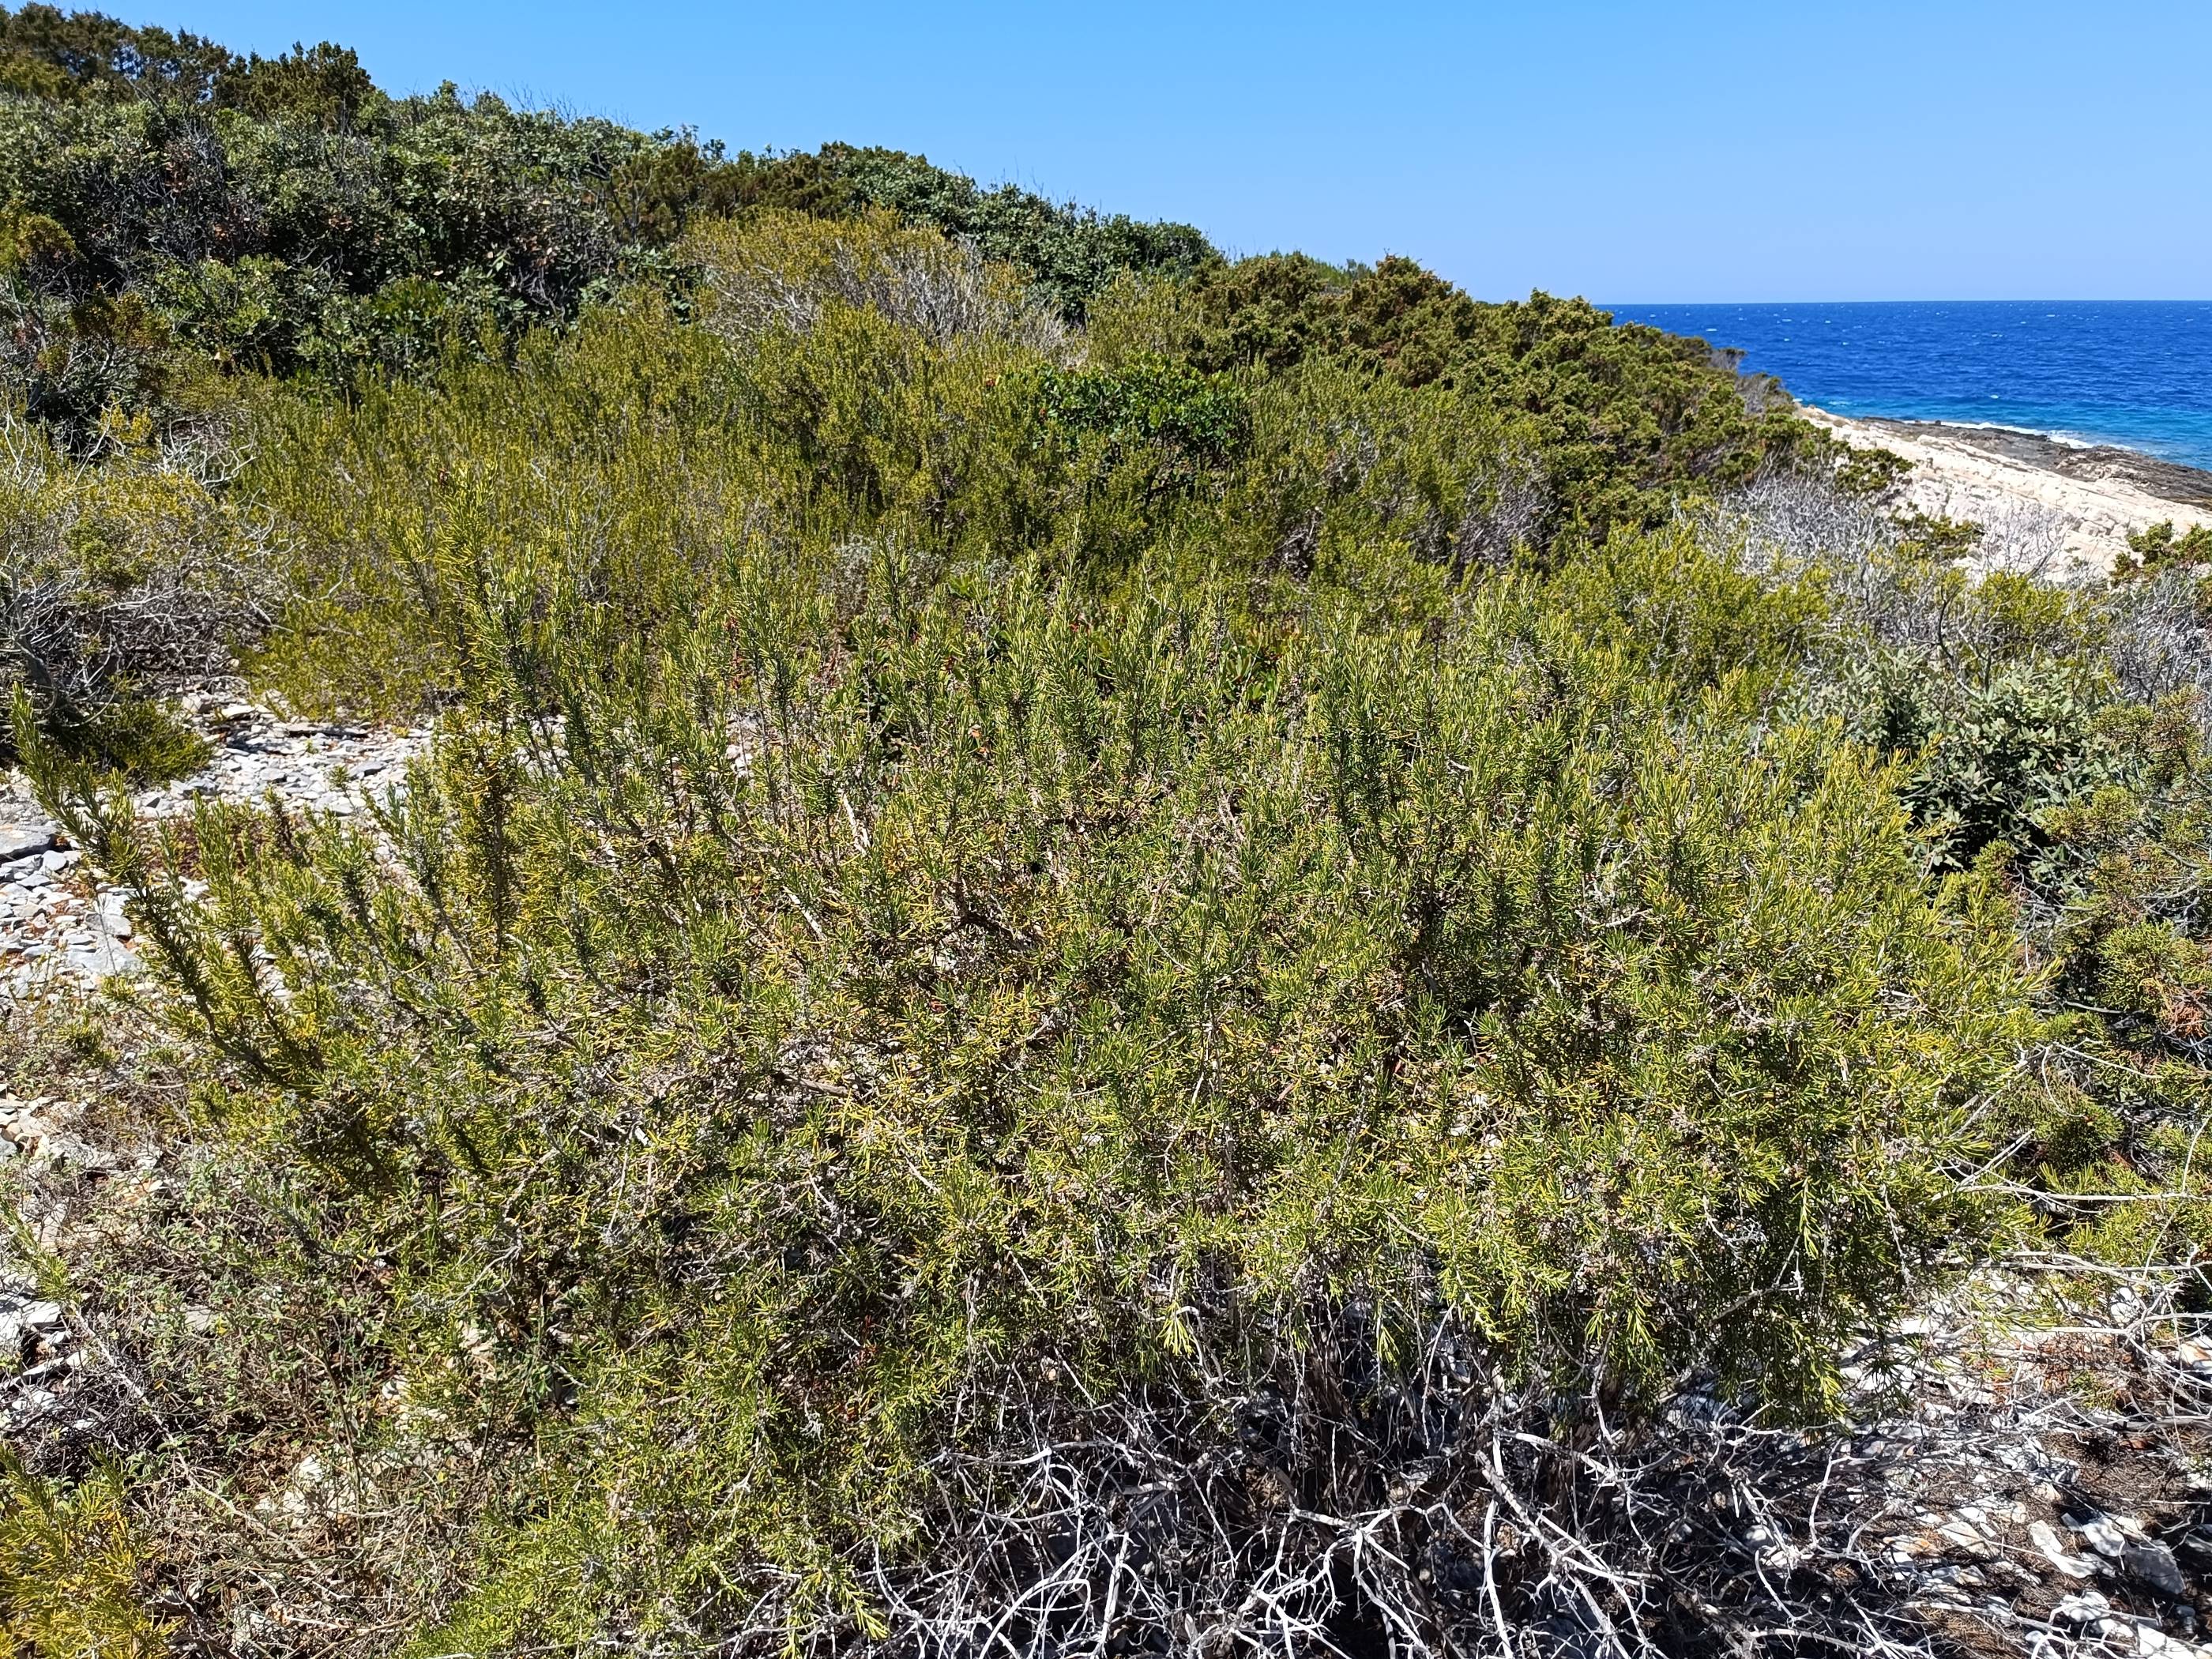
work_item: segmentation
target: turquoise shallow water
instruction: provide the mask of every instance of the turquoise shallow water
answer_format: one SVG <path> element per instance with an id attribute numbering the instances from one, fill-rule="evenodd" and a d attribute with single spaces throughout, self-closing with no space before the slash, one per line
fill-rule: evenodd
<path id="1" fill-rule="evenodd" d="M 1800 399 L 1840 414 L 1984 422 L 2132 447 L 2173 461 L 2212 470 L 2212 302 L 1951 302 L 1620 306 L 1609 307 L 1618 320 L 1645 323 L 1745 351 L 1745 368 L 1775 374 Z"/>

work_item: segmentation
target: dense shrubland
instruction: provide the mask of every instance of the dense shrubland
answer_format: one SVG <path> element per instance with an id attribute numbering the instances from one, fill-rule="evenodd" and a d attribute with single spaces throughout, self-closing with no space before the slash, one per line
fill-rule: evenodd
<path id="1" fill-rule="evenodd" d="M 26 1650 L 363 1653 L 894 1646 L 910 1652 L 1475 1642 L 1553 1616 L 1534 1533 L 1491 1575 L 1454 1519 L 1491 1487 L 1501 1427 L 1572 1448 L 1595 1421 L 1637 1422 L 1688 1377 L 1782 1418 L 1832 1410 L 1842 1346 L 2002 1249 L 2185 1262 L 2203 1244 L 2206 811 L 2201 600 L 2185 556 L 2107 592 L 1963 567 L 1975 530 L 1892 518 L 1879 464 L 1843 456 L 1725 360 L 1569 301 L 1482 306 L 1407 262 L 1222 261 L 1193 232 L 1080 214 L 875 151 L 756 157 L 461 99 L 386 100 L 335 47 L 267 60 L 30 6 L 0 27 L 14 411 L 3 603 L 24 764 L 96 860 L 135 887 L 159 1038 L 125 1053 L 94 1024 L 25 1042 L 23 1066 L 102 1079 L 114 1133 L 159 1135 L 165 1170 L 36 1267 L 98 1332 L 118 1382 L 100 1413 L 18 1446 L 0 1528 L 0 1585 Z M 156 834 L 111 786 L 149 691 L 234 653 L 262 691 L 299 706 L 439 722 L 438 746 L 372 823 L 219 805 Z M 1628 1640 L 1693 1650 L 1721 1638 L 1594 1605 Z M 1388 1512 L 1392 1554 L 1353 1547 Z"/>
<path id="2" fill-rule="evenodd" d="M 992 191 L 900 153 L 831 144 L 814 153 L 731 155 L 685 133 L 643 134 L 599 120 L 514 109 L 494 94 L 387 98 L 349 52 L 330 45 L 243 61 L 207 41 L 33 4 L 0 17 L 0 307 L 7 367 L 30 411 L 81 453 L 111 447 L 138 426 L 187 417 L 205 395 L 191 383 L 210 369 L 263 371 L 349 387 L 365 373 L 428 371 L 452 348 L 497 356 L 532 327 L 569 324 L 584 307 L 637 282 L 684 293 L 690 272 L 669 250 L 691 222 L 767 207 L 834 218 L 879 211 L 948 233 L 986 258 L 1018 266 L 1042 304 L 1074 318 L 1117 271 L 1186 274 L 1219 258 L 1189 227 L 1146 224 L 1059 206 L 1010 187 Z"/>

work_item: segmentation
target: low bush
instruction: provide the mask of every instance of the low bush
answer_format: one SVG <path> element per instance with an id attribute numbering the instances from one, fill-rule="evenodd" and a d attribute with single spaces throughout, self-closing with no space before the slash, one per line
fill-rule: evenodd
<path id="1" fill-rule="evenodd" d="M 139 836 L 88 769 L 30 735 L 46 795 L 137 904 L 189 1053 L 203 1175 L 96 1268 L 99 1293 L 190 1434 L 179 1463 L 331 1517 L 313 1617 L 392 1620 L 442 1651 L 542 1637 L 866 1634 L 957 1539 L 936 1528 L 955 1466 L 1006 1480 L 1042 1426 L 1174 1421 L 1189 1451 L 1348 1504 L 1418 1450 L 1361 1468 L 1312 1437 L 1261 1458 L 1245 1438 L 1297 1355 L 1342 1354 L 1346 1430 L 1403 1382 L 1441 1322 L 1475 1376 L 1631 1413 L 1687 1367 L 1798 1413 L 1829 1399 L 1838 1341 L 2014 1221 L 2008 1205 L 1960 1182 L 2008 1142 L 2033 1012 L 2000 884 L 1976 870 L 1932 884 L 1894 775 L 1832 726 L 1776 713 L 1824 613 L 1817 583 L 1767 579 L 1678 531 L 1621 534 L 1562 564 L 1462 559 L 1435 526 L 1494 510 L 1501 461 L 1541 432 L 1339 362 L 1236 377 L 1133 353 L 1105 368 L 1056 364 L 1021 331 L 930 333 L 843 286 L 909 234 L 875 228 L 827 266 L 817 232 L 774 220 L 725 247 L 738 281 L 813 283 L 806 306 L 732 332 L 681 326 L 649 295 L 428 384 L 266 407 L 241 482 L 325 597 L 289 607 L 260 665 L 303 692 L 447 709 L 441 746 L 372 826 L 210 806 L 185 832 Z M 233 1358 L 209 1369 L 157 1291 L 184 1255 Z M 436 1567 L 407 1573 L 337 1540 L 370 1510 Z M 172 1517 L 156 1533 L 236 1595 L 264 1595 Z M 1256 1501 L 1230 1526 L 1237 1552 L 1277 1534 Z M 173 1517 L 177 1474 L 140 1488 L 148 1514 Z"/>
<path id="2" fill-rule="evenodd" d="M 2063 586 L 2006 568 L 2006 553 L 2048 546 L 2047 528 L 2033 523 L 1964 527 L 1882 514 L 1866 501 L 1827 504 L 1802 480 L 1768 482 L 1704 522 L 1717 545 L 1747 547 L 1754 567 L 1787 574 L 1825 595 L 1826 616 L 1784 706 L 1829 714 L 1854 738 L 1893 758 L 1932 870 L 1977 869 L 1999 878 L 2014 897 L 2022 956 L 2046 975 L 2039 1000 L 2054 1022 L 2034 1051 L 2039 1079 L 2011 1176 L 2045 1222 L 2045 1248 L 2118 1262 L 2188 1262 L 2212 1240 L 2212 1200 L 2194 1149 L 2209 1100 L 2203 969 L 2208 686 L 2200 582 L 2186 568 L 2117 571 L 2114 581 Z M 1998 568 L 1976 574 L 1960 562 L 1995 553 Z"/>
<path id="3" fill-rule="evenodd" d="M 1743 1412 L 1802 1423 L 1836 1409 L 1844 1349 L 2011 1245 L 2105 1255 L 2212 1247 L 2195 1138 L 2207 1098 L 2206 738 L 2201 599 L 2179 562 L 2112 588 L 2055 589 L 2034 568 L 2042 529 L 1899 518 L 1893 465 L 1843 454 L 1726 357 L 1566 301 L 1486 307 L 1407 262 L 1218 261 L 1192 233 L 1081 214 L 875 150 L 754 158 L 454 97 L 384 100 L 336 48 L 243 63 L 200 42 L 30 9 L 0 21 L 0 169 L 27 398 L 0 491 L 13 740 L 45 803 L 129 902 L 149 981 L 15 1067 L 120 1080 L 88 1120 L 118 1140 L 132 1109 L 158 1146 L 128 1177 L 0 1170 L 68 1245 L 40 1265 L 87 1335 L 69 1427 L 0 1499 L 0 1583 L 21 1644 L 204 1652 L 973 1651 L 1455 1644 L 1566 1617 L 1508 1459 L 1568 1461 L 1599 1425 L 1644 1425 L 1685 1382 Z M 191 760 L 149 696 L 236 662 L 265 696 L 436 725 L 403 784 L 345 816 L 233 802 L 144 824 L 122 784 Z"/>
<path id="4" fill-rule="evenodd" d="M 1652 526 L 1666 520 L 1685 497 L 1731 492 L 1771 472 L 1828 466 L 1831 447 L 1771 380 L 1744 378 L 1703 343 L 1634 325 L 1615 326 L 1610 316 L 1582 301 L 1534 295 L 1523 303 L 1483 304 L 1402 257 L 1338 270 L 1302 256 L 1277 256 L 1208 268 L 1199 275 L 1184 343 L 1194 363 L 1209 369 L 1256 365 L 1279 371 L 1316 357 L 1341 361 L 1413 387 L 1436 384 L 1457 391 L 1472 404 L 1522 416 L 1534 430 L 1527 458 L 1540 461 L 1541 513 L 1531 539 L 1543 546 L 1559 536 L 1599 540 L 1613 524 Z"/>
<path id="5" fill-rule="evenodd" d="M 1073 349 L 1068 331 L 1054 313 L 1041 305 L 1009 266 L 989 264 L 971 245 L 950 240 L 933 231 L 903 228 L 883 212 L 841 223 L 765 210 L 738 224 L 722 220 L 701 227 L 679 251 L 696 274 L 692 313 L 706 326 L 736 337 L 750 338 L 774 329 L 807 334 L 821 322 L 826 307 L 872 310 L 944 349 L 964 343 L 1018 343 L 1042 356 L 1058 358 Z"/>
<path id="6" fill-rule="evenodd" d="M 2124 580 L 2156 574 L 2170 568 L 2184 568 L 2212 563 L 2212 526 L 2195 525 L 2177 537 L 2172 521 L 2167 520 L 2128 535 L 2129 553 L 2121 559 L 2114 574 Z"/>
<path id="7" fill-rule="evenodd" d="M 197 766 L 205 746 L 160 711 L 159 696 L 180 680 L 225 672 L 269 619 L 276 588 L 256 533 L 184 458 L 143 449 L 99 467 L 71 460 L 19 421 L 9 423 L 0 491 L 0 695 L 25 690 L 52 733 L 80 753 L 99 757 L 143 781 L 176 775 Z"/>
<path id="8" fill-rule="evenodd" d="M 1741 667 L 1643 644 L 1641 614 L 1698 604 L 1700 556 L 1675 542 L 1577 579 L 1579 624 L 1537 579 L 1395 622 L 1328 599 L 1291 627 L 1160 565 L 1106 592 L 1033 561 L 949 568 L 927 587 L 886 548 L 849 606 L 828 568 L 759 550 L 729 569 L 720 599 L 609 659 L 559 652 L 541 684 L 495 669 L 385 823 L 392 864 L 358 830 L 212 809 L 164 850 L 133 851 L 124 823 L 80 811 L 71 829 L 151 898 L 142 927 L 219 1062 L 201 1098 L 246 1172 L 223 1189 L 265 1194 L 319 1242 L 286 1267 L 252 1207 L 195 1219 L 210 1269 L 260 1306 L 295 1304 L 283 1273 L 389 1285 L 368 1304 L 240 1333 L 244 1363 L 277 1368 L 280 1351 L 329 1354 L 331 1419 L 381 1425 L 350 1454 L 411 1491 L 453 1443 L 506 1470 L 471 1517 L 489 1572 L 439 1639 L 489 1645 L 542 1630 L 714 1629 L 774 1602 L 787 1620 L 865 1619 L 868 1564 L 907 1551 L 945 1456 L 1018 1452 L 973 1405 L 1012 1374 L 1078 1419 L 1135 1389 L 1260 1386 L 1268 1350 L 1333 1305 L 1370 1308 L 1383 1387 L 1422 1328 L 1449 1316 L 1504 1373 L 1621 1402 L 1688 1365 L 1802 1407 L 1822 1400 L 1838 1338 L 2001 1218 L 1955 1178 L 1994 1151 L 2028 1014 L 2002 902 L 1976 877 L 1931 894 L 1887 778 L 1815 727 L 1752 734 Z M 463 600 L 488 665 L 529 660 L 512 612 Z M 211 889 L 204 908 L 161 884 L 190 871 Z M 88 799 L 41 757 L 50 797 Z M 161 1386 L 205 1397 L 189 1369 Z"/>
<path id="9" fill-rule="evenodd" d="M 143 1607 L 144 1563 L 132 1540 L 125 1511 L 124 1481 L 110 1470 L 63 1491 L 12 1464 L 0 1465 L 0 1655 L 27 1659 L 94 1655 L 121 1659 L 151 1659 L 166 1650 L 163 1626 Z"/>

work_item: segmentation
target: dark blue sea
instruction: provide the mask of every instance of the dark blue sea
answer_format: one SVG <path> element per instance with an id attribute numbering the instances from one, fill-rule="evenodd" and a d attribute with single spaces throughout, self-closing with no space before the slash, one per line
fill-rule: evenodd
<path id="1" fill-rule="evenodd" d="M 2187 465 L 2212 470 L 2212 302 L 1975 302 L 1621 306 L 1609 307 L 1618 320 L 1645 323 L 1745 351 L 1745 368 L 1774 374 L 1801 400 L 1842 415 L 1945 420 L 2015 427 L 2084 441 L 2118 444 Z"/>

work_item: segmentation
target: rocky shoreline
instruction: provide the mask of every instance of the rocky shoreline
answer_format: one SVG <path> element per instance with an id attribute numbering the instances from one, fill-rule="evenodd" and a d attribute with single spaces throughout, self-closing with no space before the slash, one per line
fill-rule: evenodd
<path id="1" fill-rule="evenodd" d="M 2118 446 L 2083 444 L 2014 428 L 1872 417 L 1862 423 L 1907 438 L 1953 442 L 2029 466 L 2090 483 L 2118 481 L 2182 507 L 2212 510 L 2212 471 L 2170 461 Z"/>
<path id="2" fill-rule="evenodd" d="M 2058 566 L 2078 574 L 2104 574 L 2127 551 L 2128 537 L 2160 522 L 2212 526 L 2212 473 L 2110 445 L 2086 446 L 2021 429 L 1885 418 L 1845 418 L 1808 405 L 1806 417 L 1857 447 L 1887 449 L 1913 464 L 1902 490 L 1903 504 L 1923 512 L 2003 528 L 2016 527 L 2023 519 L 2037 520 L 2057 551 Z"/>

